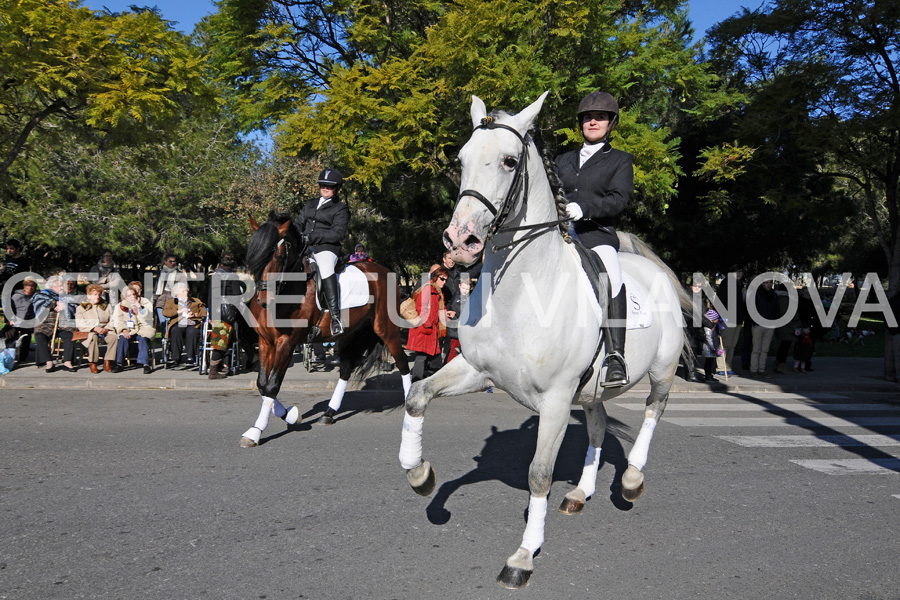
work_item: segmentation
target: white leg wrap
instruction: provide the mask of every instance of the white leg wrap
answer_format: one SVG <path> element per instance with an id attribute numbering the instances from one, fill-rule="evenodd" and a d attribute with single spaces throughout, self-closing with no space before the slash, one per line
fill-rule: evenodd
<path id="1" fill-rule="evenodd" d="M 600 458 L 601 452 L 601 448 L 596 448 L 589 445 L 587 451 L 582 475 L 577 486 L 579 488 L 584 491 L 586 497 L 590 498 L 595 491 L 596 480 L 598 472 Z"/>
<path id="2" fill-rule="evenodd" d="M 242 436 L 252 440 L 256 444 L 258 444 L 261 436 L 261 432 L 257 427 L 252 427 L 246 431 Z"/>
<path id="3" fill-rule="evenodd" d="M 422 461 L 422 436 L 424 417 L 412 417 L 407 413 L 405 413 L 402 430 L 401 439 L 401 446 L 399 454 L 399 459 L 402 467 L 407 470 L 417 467 Z"/>
<path id="4" fill-rule="evenodd" d="M 544 534 L 545 520 L 548 503 L 548 497 L 539 498 L 532 496 L 530 498 L 526 528 L 522 540 L 521 547 L 527 549 L 533 554 L 542 546 L 544 539 Z"/>
<path id="5" fill-rule="evenodd" d="M 284 419 L 287 424 L 291 425 L 296 424 L 299 420 L 300 416 L 298 408 L 296 406 L 292 406 L 288 411 Z"/>
<path id="6" fill-rule="evenodd" d="M 275 400 L 274 398 L 263 396 L 261 410 L 254 426 L 256 428 L 260 431 L 264 431 L 268 424 L 269 416 L 272 412 L 274 406 Z"/>
<path id="7" fill-rule="evenodd" d="M 645 418 L 640 431 L 628 456 L 628 463 L 641 471 L 646 465 L 650 443 L 652 439 L 655 427 L 657 422 L 652 418 Z"/>
<path id="8" fill-rule="evenodd" d="M 408 397 L 411 385 L 411 374 L 410 373 L 401 376 L 403 386 L 404 394 L 404 399 Z"/>
<path id="9" fill-rule="evenodd" d="M 348 380 L 340 379 L 339 380 L 336 385 L 333 393 L 328 405 L 328 407 L 335 411 L 339 410 L 341 406 L 343 397 L 348 384 Z"/>

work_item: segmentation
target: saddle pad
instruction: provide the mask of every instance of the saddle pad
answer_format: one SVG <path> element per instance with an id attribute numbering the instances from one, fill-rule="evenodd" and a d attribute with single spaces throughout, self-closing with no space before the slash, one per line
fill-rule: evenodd
<path id="1" fill-rule="evenodd" d="M 366 275 L 359 269 L 351 265 L 345 268 L 338 276 L 340 296 L 341 309 L 347 309 L 366 305 L 369 301 L 370 295 L 368 281 Z M 323 308 L 318 294 L 316 294 L 316 302 L 319 309 Z"/>
<path id="2" fill-rule="evenodd" d="M 642 329 L 650 327 L 653 321 L 652 314 L 647 305 L 648 291 L 644 286 L 623 269 L 623 279 L 628 307 L 626 329 Z M 594 287 L 590 282 L 587 274 L 583 268 L 580 273 L 582 280 L 581 287 L 595 313 L 600 313 L 600 308 Z M 580 263 L 581 258 L 575 249 L 570 250 Z"/>
<path id="3" fill-rule="evenodd" d="M 623 271 L 623 279 L 627 296 L 629 310 L 628 311 L 626 329 L 641 329 L 650 327 L 652 323 L 652 314 L 649 309 L 647 300 L 648 292 L 644 286 L 635 279 L 628 273 Z"/>

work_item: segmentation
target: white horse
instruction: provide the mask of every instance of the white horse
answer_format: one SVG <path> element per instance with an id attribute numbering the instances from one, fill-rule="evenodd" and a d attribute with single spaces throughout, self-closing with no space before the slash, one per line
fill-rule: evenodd
<path id="1" fill-rule="evenodd" d="M 566 216 L 559 212 L 548 177 L 548 161 L 543 160 L 528 133 L 547 93 L 516 116 L 500 113 L 489 116 L 481 99 L 473 96 L 471 110 L 474 133 L 459 153 L 462 169 L 460 198 L 443 239 L 458 264 L 471 265 L 485 248 L 483 270 L 458 330 L 462 354 L 429 378 L 413 384 L 406 400 L 400 459 L 412 489 L 426 496 L 436 487 L 433 469 L 422 457 L 422 434 L 425 410 L 432 397 L 464 394 L 495 386 L 540 415 L 537 448 L 529 469 L 530 498 L 527 521 L 520 548 L 508 558 L 497 580 L 503 587 L 518 588 L 526 585 L 533 569 L 533 555 L 544 542 L 544 525 L 553 468 L 574 403 L 584 405 L 589 442 L 583 473 L 577 487 L 566 495 L 559 510 L 568 514 L 579 513 L 594 491 L 607 416 L 602 402 L 623 393 L 648 374 L 651 386 L 642 426 L 628 457 L 629 465 L 622 478 L 623 497 L 632 502 L 644 492 L 643 473 L 654 428 L 663 413 L 681 353 L 690 351 L 683 329 L 683 310 L 690 310 L 690 301 L 672 272 L 643 243 L 627 234 L 619 234 L 622 244 L 620 259 L 631 307 L 626 352 L 632 384 L 618 388 L 598 388 L 604 352 L 599 352 L 601 309 L 577 254 L 559 226 Z"/>

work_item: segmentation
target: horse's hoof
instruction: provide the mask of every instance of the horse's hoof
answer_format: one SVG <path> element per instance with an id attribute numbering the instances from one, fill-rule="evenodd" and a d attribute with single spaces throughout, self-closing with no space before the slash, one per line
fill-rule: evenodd
<path id="1" fill-rule="evenodd" d="M 565 497 L 562 502 L 559 508 L 559 512 L 569 515 L 573 515 L 580 514 L 583 510 L 585 505 L 583 501 L 572 499 Z"/>
<path id="2" fill-rule="evenodd" d="M 520 589 L 526 586 L 529 582 L 530 577 L 533 571 L 505 565 L 495 581 L 500 585 L 508 589 Z"/>
<path id="3" fill-rule="evenodd" d="M 250 448 L 257 447 L 258 443 L 252 439 L 244 436 L 240 441 L 240 448 Z"/>
<path id="4" fill-rule="evenodd" d="M 331 425 L 335 423 L 334 416 L 337 413 L 332 408 L 327 408 L 319 420 L 319 423 L 325 425 Z"/>
<path id="5" fill-rule="evenodd" d="M 428 461 L 423 461 L 419 466 L 407 471 L 407 478 L 413 490 L 418 494 L 422 496 L 428 496 L 433 492 L 436 486 L 436 477 L 435 472 Z"/>
<path id="6" fill-rule="evenodd" d="M 633 502 L 639 498 L 643 493 L 645 489 L 645 484 L 643 480 L 637 488 L 632 490 L 624 487 L 622 489 L 622 497 L 629 502 Z"/>

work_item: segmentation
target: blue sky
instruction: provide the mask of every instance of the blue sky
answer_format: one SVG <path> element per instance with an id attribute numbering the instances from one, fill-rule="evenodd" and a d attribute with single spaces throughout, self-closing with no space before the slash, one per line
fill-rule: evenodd
<path id="1" fill-rule="evenodd" d="M 209 0 L 87 0 L 84 4 L 94 10 L 100 10 L 105 7 L 114 12 L 121 12 L 128 9 L 130 5 L 155 6 L 159 8 L 163 17 L 171 21 L 177 21 L 177 28 L 187 33 L 191 32 L 195 24 L 206 15 L 215 12 L 216 8 L 213 2 Z M 762 4 L 762 0 L 689 0 L 689 10 L 698 38 L 702 36 L 709 27 L 739 11 L 744 6 L 751 9 L 756 9 Z"/>

